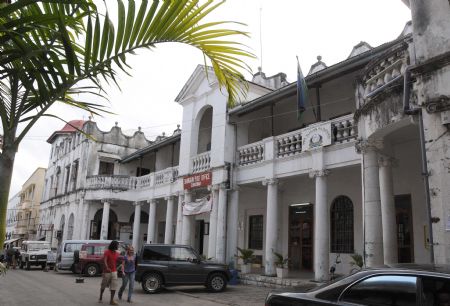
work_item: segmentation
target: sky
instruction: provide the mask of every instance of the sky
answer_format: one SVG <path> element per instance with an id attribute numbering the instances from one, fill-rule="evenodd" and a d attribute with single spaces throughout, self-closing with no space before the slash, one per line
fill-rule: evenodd
<path id="1" fill-rule="evenodd" d="M 344 60 L 348 57 L 354 45 L 364 41 L 374 47 L 397 38 L 411 17 L 410 11 L 401 0 L 313 0 L 228 0 L 210 15 L 209 19 L 217 21 L 222 20 L 243 22 L 248 26 L 237 27 L 248 32 L 252 37 L 243 41 L 258 58 L 246 61 L 255 74 L 260 66 L 267 77 L 280 72 L 286 73 L 289 83 L 296 80 L 297 55 L 304 74 L 308 72 L 311 65 L 317 62 L 317 55 L 322 56 L 322 61 L 329 66 Z M 194 48 L 179 44 L 170 43 L 166 45 L 161 45 L 152 51 L 145 50 L 126 60 L 132 66 L 131 77 L 121 73 L 119 80 L 121 88 L 105 86 L 109 101 L 103 102 L 114 115 L 93 118 L 101 130 L 109 131 L 116 121 L 126 135 L 132 135 L 140 126 L 148 139 L 152 140 L 164 132 L 169 135 L 181 124 L 182 107 L 174 101 L 176 97 L 198 64 L 204 64 L 202 53 Z M 62 128 L 65 123 L 57 119 L 47 117 L 40 119 L 34 127 L 23 140 L 16 156 L 10 194 L 10 198 L 20 191 L 22 185 L 37 167 L 47 167 L 50 153 L 50 145 L 46 141 L 53 132 Z M 56 114 L 65 120 L 88 119 L 88 113 L 61 105 L 54 105 L 48 113 Z M 252 74 L 245 73 L 246 78 L 251 80 Z M 101 102 L 91 96 L 90 101 Z"/>

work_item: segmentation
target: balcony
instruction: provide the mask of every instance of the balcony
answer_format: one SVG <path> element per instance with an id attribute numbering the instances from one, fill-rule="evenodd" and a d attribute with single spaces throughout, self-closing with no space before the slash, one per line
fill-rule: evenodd
<path id="1" fill-rule="evenodd" d="M 316 124 L 288 133 L 270 138 L 257 142 L 243 146 L 238 148 L 238 166 L 245 166 L 260 163 L 266 160 L 279 159 L 300 154 L 306 150 L 305 146 L 313 146 L 318 144 L 305 143 L 304 137 L 310 137 L 309 131 L 313 128 L 330 133 L 329 138 L 330 143 L 326 144 L 322 144 L 319 138 L 320 145 L 330 145 L 352 141 L 357 138 L 357 131 L 355 123 L 353 119 L 353 114 L 344 116 L 325 122 Z M 274 151 L 274 156 L 271 155 Z"/>
<path id="2" fill-rule="evenodd" d="M 91 190 L 114 190 L 121 191 L 150 188 L 174 182 L 178 176 L 178 167 L 171 167 L 160 171 L 143 176 L 138 177 L 122 175 L 99 175 L 87 177 L 85 188 Z"/>
<path id="3" fill-rule="evenodd" d="M 192 173 L 198 173 L 203 172 L 209 170 L 210 166 L 211 158 L 211 153 L 212 152 L 208 151 L 197 155 L 192 158 Z"/>

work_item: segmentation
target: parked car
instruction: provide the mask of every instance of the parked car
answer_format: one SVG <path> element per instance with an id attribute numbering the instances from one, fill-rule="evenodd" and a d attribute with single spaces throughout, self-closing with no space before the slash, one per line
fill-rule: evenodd
<path id="1" fill-rule="evenodd" d="M 46 264 L 48 251 L 51 251 L 50 243 L 45 241 L 23 241 L 21 246 L 19 262 L 19 266 L 22 270 L 25 266 L 29 270 L 31 266 L 41 266 L 43 270 Z"/>
<path id="2" fill-rule="evenodd" d="M 225 290 L 227 283 L 230 279 L 231 275 L 227 265 L 202 260 L 200 256 L 190 246 L 180 245 L 146 244 L 142 248 L 138 255 L 138 262 L 135 280 L 141 282 L 143 290 L 148 293 L 155 293 L 160 291 L 163 286 L 180 285 L 203 285 L 213 292 L 219 292 Z"/>
<path id="3" fill-rule="evenodd" d="M 75 251 L 73 256 L 74 264 L 76 273 L 80 273 L 89 276 L 94 276 L 98 275 L 102 273 L 104 264 L 103 261 L 103 256 L 104 252 L 108 247 L 112 240 L 105 240 L 101 241 L 97 240 L 92 240 L 82 245 L 80 251 Z M 125 255 L 125 245 L 119 242 L 119 247 L 118 251 L 122 256 Z M 120 262 L 117 264 L 120 265 Z"/>
<path id="4" fill-rule="evenodd" d="M 86 243 L 96 242 L 103 243 L 110 243 L 110 240 L 64 240 L 59 247 L 57 253 L 56 262 L 56 266 L 57 270 L 70 270 L 75 273 L 74 258 L 74 252 L 81 249 L 82 245 Z"/>
<path id="5" fill-rule="evenodd" d="M 266 300 L 266 306 L 274 306 L 289 305 L 293 306 L 308 305 L 402 305 L 438 306 L 443 305 L 450 305 L 450 266 L 406 264 L 387 267 L 363 270 L 312 290 L 304 293 L 291 293 L 269 294 Z"/>

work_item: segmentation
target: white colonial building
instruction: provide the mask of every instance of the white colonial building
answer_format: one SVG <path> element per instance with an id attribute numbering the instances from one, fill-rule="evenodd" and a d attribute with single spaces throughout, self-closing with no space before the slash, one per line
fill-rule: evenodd
<path id="1" fill-rule="evenodd" d="M 403 262 L 450 263 L 449 133 L 450 70 L 449 66 L 450 12 L 447 1 L 437 0 L 420 6 L 428 12 L 427 18 L 412 4 L 413 22 L 408 23 L 398 39 L 374 48 L 363 42 L 356 45 L 345 60 L 328 68 L 319 56 L 306 77 L 309 99 L 306 110 L 298 121 L 296 83 L 288 84 L 283 73 L 268 78 L 260 70 L 249 84 L 248 95 L 242 103 L 231 109 L 226 106 L 227 99 L 220 90 L 212 69 L 198 66 L 175 100 L 183 107 L 182 130 L 149 142 L 140 131 L 131 137 L 124 136 L 116 126 L 108 133 L 100 132 L 92 121 L 80 122 L 78 127 L 95 138 L 96 142 L 67 127 L 50 137 L 53 148 L 47 175 L 47 187 L 42 206 L 43 224 L 53 224 L 58 238 L 115 238 L 139 246 L 143 243 L 180 243 L 192 245 L 202 254 L 221 262 L 235 263 L 236 247 L 253 249 L 266 275 L 275 275 L 274 251 L 290 258 L 289 269 L 295 271 L 312 271 L 317 280 L 329 279 L 329 267 L 340 257 L 337 273 L 349 272 L 352 253 L 363 255 L 366 266 Z"/>

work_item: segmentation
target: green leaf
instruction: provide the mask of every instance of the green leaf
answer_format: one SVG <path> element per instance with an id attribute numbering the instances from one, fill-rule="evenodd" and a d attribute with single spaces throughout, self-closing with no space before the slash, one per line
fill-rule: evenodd
<path id="1" fill-rule="evenodd" d="M 122 44 L 124 32 L 125 24 L 125 9 L 122 0 L 118 0 L 118 24 L 116 41 L 115 48 L 115 53 L 119 53 L 118 52 Z"/>
<path id="2" fill-rule="evenodd" d="M 140 8 L 135 22 L 134 23 L 133 29 L 129 45 L 132 46 L 134 46 L 134 44 L 137 38 L 137 36 L 142 25 L 148 2 L 148 0 L 142 0 Z"/>
<path id="3" fill-rule="evenodd" d="M 104 20 L 102 36 L 100 51 L 100 56 L 99 61 L 103 61 L 103 59 L 106 53 L 108 44 L 108 39 L 110 34 L 109 29 L 109 25 L 110 25 L 108 13 L 107 13 Z"/>
<path id="4" fill-rule="evenodd" d="M 87 74 L 90 66 L 91 52 L 93 35 L 92 34 L 92 21 L 90 16 L 89 15 L 88 20 L 86 32 L 85 52 L 85 59 L 84 63 L 85 67 L 85 74 Z"/>
<path id="5" fill-rule="evenodd" d="M 100 25 L 100 19 L 98 14 L 96 17 L 95 24 L 93 41 L 92 54 L 92 65 L 95 65 L 98 59 L 98 55 L 100 43 L 100 30 L 101 32 Z"/>
<path id="6" fill-rule="evenodd" d="M 135 4 L 134 0 L 129 0 L 128 11 L 126 23 L 126 25 L 124 37 L 122 45 L 122 51 L 123 51 L 127 48 L 128 44 L 130 41 L 133 24 L 135 13 Z"/>

